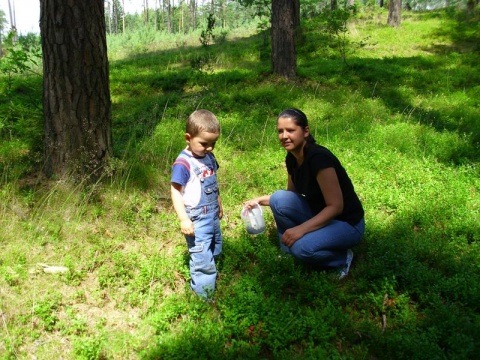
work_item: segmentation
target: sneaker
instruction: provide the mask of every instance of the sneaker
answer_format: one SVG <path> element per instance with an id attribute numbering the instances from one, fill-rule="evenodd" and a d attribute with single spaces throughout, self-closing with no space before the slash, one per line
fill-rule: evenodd
<path id="1" fill-rule="evenodd" d="M 350 248 L 349 250 L 348 248 L 347 253 L 346 263 L 344 267 L 341 271 L 340 274 L 339 279 L 342 279 L 347 276 L 353 259 L 353 252 Z"/>

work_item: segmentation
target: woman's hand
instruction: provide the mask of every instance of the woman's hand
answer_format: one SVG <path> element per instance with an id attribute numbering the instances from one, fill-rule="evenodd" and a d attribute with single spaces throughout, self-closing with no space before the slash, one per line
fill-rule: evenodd
<path id="1" fill-rule="evenodd" d="M 244 203 L 244 207 L 245 207 L 250 210 L 255 207 L 256 207 L 258 203 L 259 204 L 255 199 L 251 199 L 253 200 L 249 200 Z"/>
<path id="2" fill-rule="evenodd" d="M 299 227 L 301 226 L 297 226 L 286 230 L 283 234 L 281 239 L 282 243 L 288 247 L 290 247 L 299 239 L 305 234 L 301 228 Z"/>
<path id="3" fill-rule="evenodd" d="M 249 209 L 251 209 L 257 206 L 257 204 L 263 206 L 268 206 L 269 204 L 270 195 L 265 195 L 249 200 L 248 200 L 243 204 Z"/>

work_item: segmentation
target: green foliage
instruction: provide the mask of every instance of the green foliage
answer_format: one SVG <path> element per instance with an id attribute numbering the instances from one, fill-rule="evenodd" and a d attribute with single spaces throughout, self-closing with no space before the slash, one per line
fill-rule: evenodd
<path id="1" fill-rule="evenodd" d="M 0 350 L 2 358 L 121 359 L 432 359 L 468 359 L 478 357 L 480 340 L 480 239 L 479 122 L 478 23 L 451 10 L 408 15 L 398 30 L 385 26 L 386 10 L 360 8 L 355 18 L 349 16 L 345 33 L 349 67 L 345 67 L 334 35 L 325 32 L 326 18 L 312 15 L 302 23 L 304 39 L 298 44 L 298 79 L 294 83 L 270 75 L 270 62 L 262 59 L 263 34 L 257 34 L 254 26 L 239 33 L 229 29 L 224 43 L 211 43 L 206 49 L 198 44 L 199 31 L 190 37 L 145 30 L 109 38 L 114 150 L 108 178 L 87 188 L 24 175 L 39 169 L 41 144 L 41 79 L 33 74 L 13 74 L 12 88 L 0 81 L 1 133 L 0 223 L 2 227 L 0 267 Z M 265 208 L 267 231 L 254 237 L 246 233 L 239 215 L 244 200 L 285 187 L 284 151 L 278 144 L 275 129 L 276 116 L 284 107 L 298 106 L 309 116 L 312 135 L 338 155 L 353 181 L 365 207 L 367 224 L 364 241 L 354 250 L 354 262 L 348 277 L 340 282 L 335 273 L 312 270 L 280 252 L 271 212 Z M 185 119 L 196 108 L 207 108 L 217 113 L 223 129 L 214 153 L 220 162 L 219 177 L 225 214 L 222 224 L 224 247 L 213 302 L 204 302 L 191 292 L 187 249 L 168 195 L 171 164 L 184 146 Z M 68 266 L 69 271 L 61 275 L 47 274 L 37 268 L 39 263 Z"/>
<path id="2" fill-rule="evenodd" d="M 14 44 L 14 33 L 10 33 L 3 45 L 4 56 L 0 60 L 0 101 L 0 171 L 3 175 L 0 184 L 5 180 L 16 179 L 30 170 L 39 160 L 39 152 L 42 140 L 41 131 L 41 78 L 35 74 L 41 54 L 40 55 L 39 38 L 32 35 L 20 36 Z"/>
<path id="3" fill-rule="evenodd" d="M 249 7 L 253 8 L 254 14 L 256 16 L 260 17 L 269 18 L 271 13 L 271 1 L 269 0 L 238 0 L 238 1 L 241 5 L 245 7 Z"/>
<path id="4" fill-rule="evenodd" d="M 6 27 L 7 23 L 7 21 L 5 13 L 3 9 L 0 9 L 0 34 L 2 34 L 3 35 L 5 27 Z"/>
<path id="5" fill-rule="evenodd" d="M 193 56 L 190 60 L 190 64 L 193 70 L 195 70 L 201 72 L 208 72 L 213 70 L 216 62 L 218 61 L 218 57 L 216 56 L 212 53 L 208 52 L 204 52 L 204 53 L 196 55 Z"/>
<path id="6" fill-rule="evenodd" d="M 138 12 L 134 14 L 124 14 L 120 1 L 115 0 L 105 4 L 105 15 L 107 31 L 108 35 L 129 34 L 133 34 L 143 30 L 160 32 L 164 35 L 182 35 L 186 34 L 191 35 L 208 22 L 208 14 L 212 13 L 216 14 L 217 18 L 221 17 L 223 27 L 231 29 L 236 29 L 244 27 L 250 23 L 255 22 L 253 10 L 242 8 L 237 1 L 214 2 L 213 7 L 211 2 L 195 2 L 195 4 L 188 1 L 164 3 L 160 6 L 156 6 L 152 3 L 148 4 L 149 8 Z"/>
<path id="7" fill-rule="evenodd" d="M 0 73 L 6 77 L 7 83 L 6 90 L 8 94 L 12 89 L 15 75 L 22 74 L 33 70 L 33 67 L 38 65 L 38 62 L 41 57 L 41 51 L 39 41 L 39 39 L 33 35 L 29 35 L 22 37 L 20 37 L 17 42 L 17 36 L 15 32 L 9 32 L 2 49 L 6 54 L 0 59 Z"/>
<path id="8" fill-rule="evenodd" d="M 213 32 L 213 31 L 215 27 L 215 15 L 212 13 L 210 13 L 207 18 L 207 26 L 205 30 L 202 30 L 199 40 L 202 45 L 202 46 L 206 47 L 210 45 L 215 40 L 215 36 Z"/>
<path id="9" fill-rule="evenodd" d="M 347 64 L 347 57 L 348 47 L 350 43 L 350 39 L 348 35 L 348 23 L 355 15 L 357 10 L 356 6 L 340 6 L 333 10 L 325 12 L 326 27 L 327 31 L 333 35 L 338 45 L 337 45 L 341 56 L 345 64 Z"/>
<path id="10" fill-rule="evenodd" d="M 331 37 L 331 41 L 328 46 L 332 48 L 332 51 L 338 53 L 342 59 L 344 64 L 348 66 L 349 64 L 347 59 L 353 56 L 357 49 L 376 45 L 371 42 L 371 37 L 367 35 L 363 38 L 358 40 L 353 39 L 350 33 L 352 25 L 359 16 L 359 9 L 358 5 L 349 5 L 345 4 L 337 6 L 336 8 L 330 11 L 326 10 L 322 12 L 319 18 L 323 19 L 324 24 L 322 26 L 324 33 Z"/>
<path id="11" fill-rule="evenodd" d="M 46 331 L 53 331 L 55 327 L 59 320 L 58 315 L 58 311 L 61 304 L 61 299 L 59 294 L 51 294 L 35 303 L 33 307 L 33 313 L 39 320 L 43 326 Z"/>
<path id="12" fill-rule="evenodd" d="M 84 337 L 82 338 L 76 339 L 75 343 L 73 344 L 74 352 L 78 359 L 87 360 L 103 360 L 107 358 L 103 350 L 104 345 L 104 340 L 100 337 Z"/>
<path id="13" fill-rule="evenodd" d="M 122 7 L 122 3 L 118 0 L 114 0 L 105 4 L 105 14 L 107 30 L 107 34 L 117 34 L 121 32 L 123 27 L 122 21 L 125 17 L 124 9 Z"/>

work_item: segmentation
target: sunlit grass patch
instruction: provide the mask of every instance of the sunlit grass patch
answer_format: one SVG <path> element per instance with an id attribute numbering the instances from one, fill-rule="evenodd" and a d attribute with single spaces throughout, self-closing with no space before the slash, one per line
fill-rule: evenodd
<path id="1" fill-rule="evenodd" d="M 305 42 L 298 44 L 298 78 L 290 81 L 272 75 L 261 34 L 236 39 L 230 31 L 222 42 L 202 49 L 197 38 L 145 32 L 109 38 L 114 155 L 104 179 L 92 185 L 40 179 L 29 172 L 41 157 L 39 125 L 41 97 L 19 86 L 8 103 L 1 98 L 1 130 L 0 232 L 0 354 L 10 357 L 117 359 L 198 358 L 244 359 L 471 358 L 478 354 L 479 255 L 480 187 L 478 161 L 478 60 L 461 34 L 472 36 L 471 29 L 462 29 L 443 12 L 419 14 L 407 12 L 399 29 L 386 27 L 386 9 L 364 14 L 349 26 L 351 45 L 370 36 L 363 47 L 355 47 L 345 63 L 315 17 L 304 24 Z M 239 214 L 245 200 L 286 187 L 285 151 L 279 144 L 275 128 L 277 113 L 288 107 L 298 107 L 307 114 L 313 136 L 337 155 L 353 182 L 366 211 L 366 234 L 361 244 L 353 249 L 355 256 L 349 276 L 340 282 L 335 273 L 311 270 L 281 252 L 271 211 L 265 206 L 266 231 L 256 236 L 248 236 Z M 220 165 L 218 174 L 225 215 L 221 222 L 224 239 L 223 257 L 218 263 L 217 287 L 213 304 L 199 300 L 189 288 L 188 251 L 169 197 L 171 164 L 185 145 L 185 120 L 194 109 L 207 108 L 218 116 L 222 130 L 214 151 Z M 69 268 L 66 273 L 45 273 L 44 264 Z"/>

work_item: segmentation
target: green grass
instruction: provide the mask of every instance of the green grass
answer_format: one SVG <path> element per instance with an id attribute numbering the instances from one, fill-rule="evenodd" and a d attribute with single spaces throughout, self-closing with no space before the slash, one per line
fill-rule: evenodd
<path id="1" fill-rule="evenodd" d="M 112 176 L 97 184 L 86 186 L 47 181 L 37 175 L 41 157 L 41 77 L 17 77 L 11 89 L 0 87 L 0 187 L 0 358 L 77 359 L 471 359 L 480 356 L 480 229 L 479 113 L 478 22 L 444 11 L 420 14 L 405 13 L 400 29 L 386 27 L 386 13 L 363 13 L 349 25 L 350 51 L 345 65 L 332 38 L 327 36 L 319 19 L 305 21 L 304 39 L 298 49 L 298 80 L 289 81 L 270 75 L 269 59 L 263 60 L 264 43 L 260 35 L 228 33 L 226 41 L 203 49 L 197 38 L 157 38 L 155 33 L 109 38 L 114 149 L 116 158 L 112 163 Z M 315 138 L 338 155 L 352 179 L 365 207 L 367 228 L 364 240 L 357 249 L 350 275 L 340 282 L 333 273 L 311 271 L 279 252 L 272 214 L 266 210 L 267 231 L 259 236 L 248 236 L 239 215 L 244 200 L 285 187 L 284 152 L 278 145 L 274 128 L 276 116 L 282 109 L 294 106 L 306 111 Z M 170 166 L 183 146 L 184 121 L 195 108 L 207 108 L 218 114 L 223 130 L 216 149 L 225 217 L 222 221 L 224 245 L 214 305 L 199 301 L 189 289 L 188 255 L 169 197 Z M 68 274 L 45 274 L 40 264 L 67 266 Z M 364 47 L 354 45 L 369 36 Z"/>

